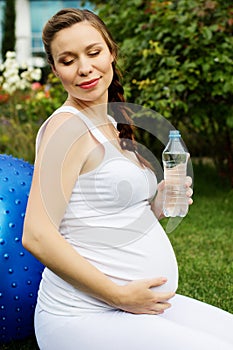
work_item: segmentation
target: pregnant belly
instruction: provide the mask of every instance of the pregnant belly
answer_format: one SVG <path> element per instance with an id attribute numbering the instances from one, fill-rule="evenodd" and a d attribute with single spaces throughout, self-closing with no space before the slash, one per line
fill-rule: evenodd
<path id="1" fill-rule="evenodd" d="M 158 277 L 163 276 L 167 278 L 167 283 L 162 286 L 152 288 L 156 291 L 176 291 L 178 283 L 178 270 L 175 255 L 170 242 L 166 234 L 160 224 L 156 221 L 145 234 L 137 236 L 125 245 L 121 239 L 121 244 L 116 244 L 115 246 L 105 245 L 98 246 L 92 242 L 88 244 L 85 242 L 73 244 L 77 251 L 115 282 L 121 286 L 133 280 Z M 62 315 L 79 315 L 80 313 L 91 312 L 102 309 L 111 309 L 112 307 L 105 303 L 92 297 L 91 296 L 76 289 L 49 270 L 45 268 L 39 293 L 39 302 L 42 307 L 49 312 L 54 312 L 53 310 Z M 98 230 L 94 228 L 96 236 Z M 116 229 L 115 234 L 118 234 Z"/>
<path id="2" fill-rule="evenodd" d="M 161 277 L 166 277 L 167 281 L 164 285 L 152 288 L 157 291 L 173 291 L 175 292 L 178 286 L 178 269 L 177 262 L 173 248 L 165 232 L 158 221 L 146 235 L 128 247 L 128 253 L 132 252 L 133 253 L 128 255 L 129 261 L 128 272 L 131 272 L 130 280 Z"/>
<path id="3" fill-rule="evenodd" d="M 126 244 L 120 244 L 113 247 L 107 247 L 100 249 L 94 246 L 90 247 L 90 244 L 87 249 L 79 247 L 79 252 L 100 270 L 108 276 L 115 282 L 122 285 L 134 280 L 149 278 L 163 277 L 167 277 L 167 283 L 162 286 L 156 287 L 154 288 L 158 291 L 176 291 L 178 284 L 178 270 L 176 258 L 170 242 L 165 232 L 159 222 L 157 220 L 145 234 L 137 237 Z M 117 235 L 117 230 L 114 234 Z"/>
<path id="4" fill-rule="evenodd" d="M 177 262 L 174 251 L 170 242 L 165 232 L 159 223 L 148 233 L 145 242 L 145 260 L 144 271 L 142 268 L 142 274 L 144 278 L 165 277 L 167 278 L 167 282 L 164 285 L 157 287 L 152 288 L 157 291 L 171 291 L 175 292 L 178 287 L 178 267 Z"/>

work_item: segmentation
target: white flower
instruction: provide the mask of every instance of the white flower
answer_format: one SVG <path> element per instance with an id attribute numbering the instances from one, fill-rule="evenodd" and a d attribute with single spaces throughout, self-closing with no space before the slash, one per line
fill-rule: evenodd
<path id="1" fill-rule="evenodd" d="M 3 91 L 4 90 L 10 94 L 13 94 L 16 90 L 16 85 L 11 85 L 7 83 L 9 82 L 4 82 L 2 86 L 3 87 Z"/>
<path id="2" fill-rule="evenodd" d="M 25 90 L 25 89 L 30 87 L 30 83 L 28 81 L 24 80 L 20 80 L 20 82 L 18 84 L 18 89 L 21 90 Z"/>
<path id="3" fill-rule="evenodd" d="M 16 110 L 21 110 L 22 109 L 22 105 L 20 104 L 16 104 L 15 106 Z"/>
<path id="4" fill-rule="evenodd" d="M 15 58 L 16 57 L 16 53 L 13 51 L 7 51 L 6 56 L 6 58 Z"/>
<path id="5" fill-rule="evenodd" d="M 41 78 L 42 74 L 41 69 L 37 68 L 35 70 L 34 68 L 31 75 L 32 79 L 32 80 L 39 81 Z"/>
<path id="6" fill-rule="evenodd" d="M 27 79 L 25 80 L 29 79 L 29 72 L 27 71 L 23 71 L 20 75 L 21 79 Z"/>
<path id="7" fill-rule="evenodd" d="M 16 56 L 15 52 L 8 51 L 6 55 L 6 59 L 4 63 L 0 67 L 0 71 L 2 71 L 2 76 L 0 80 L 0 84 L 1 84 L 3 89 L 10 94 L 14 93 L 17 90 L 24 90 L 31 87 L 31 81 L 39 81 L 41 77 L 41 71 L 39 68 L 29 67 L 27 66 L 23 67 L 24 71 L 20 74 L 19 71 L 20 67 L 16 60 Z"/>
<path id="8" fill-rule="evenodd" d="M 16 75 L 12 75 L 8 77 L 7 82 L 9 84 L 13 84 L 11 85 L 16 84 L 20 81 L 20 78 Z"/>

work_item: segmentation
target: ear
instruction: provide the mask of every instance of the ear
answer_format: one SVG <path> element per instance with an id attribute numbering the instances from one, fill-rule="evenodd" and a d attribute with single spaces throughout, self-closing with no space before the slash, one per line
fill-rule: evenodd
<path id="1" fill-rule="evenodd" d="M 110 52 L 111 56 L 111 63 L 113 63 L 116 59 L 116 54 L 113 50 L 113 52 Z"/>
<path id="2" fill-rule="evenodd" d="M 115 60 L 115 55 L 113 54 L 111 54 L 111 62 L 112 64 Z"/>
<path id="3" fill-rule="evenodd" d="M 53 72 L 55 76 L 59 77 L 59 75 L 57 71 L 56 70 L 55 66 L 53 64 L 51 67 Z"/>

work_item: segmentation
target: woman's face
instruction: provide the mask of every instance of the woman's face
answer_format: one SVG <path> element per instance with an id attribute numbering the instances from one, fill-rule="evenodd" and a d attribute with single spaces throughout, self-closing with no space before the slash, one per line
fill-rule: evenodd
<path id="1" fill-rule="evenodd" d="M 105 41 L 99 31 L 95 29 L 92 25 L 86 21 L 75 24 L 68 28 L 63 29 L 56 34 L 51 46 L 54 63 L 53 71 L 60 79 L 66 91 L 71 99 L 89 106 L 92 105 L 106 103 L 108 100 L 108 88 L 112 81 L 113 75 L 112 63 L 114 59 Z"/>

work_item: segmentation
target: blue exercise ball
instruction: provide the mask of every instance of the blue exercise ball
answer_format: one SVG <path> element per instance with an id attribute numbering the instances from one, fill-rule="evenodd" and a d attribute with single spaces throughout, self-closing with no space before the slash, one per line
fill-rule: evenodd
<path id="1" fill-rule="evenodd" d="M 9 155 L 0 155 L 0 344 L 11 341 L 25 338 L 34 334 L 33 323 L 34 312 L 37 296 L 38 289 L 43 269 L 43 265 L 28 252 L 24 248 L 21 243 L 22 239 L 23 225 L 27 202 L 30 189 L 33 172 L 33 166 L 24 160 L 15 158 Z"/>

